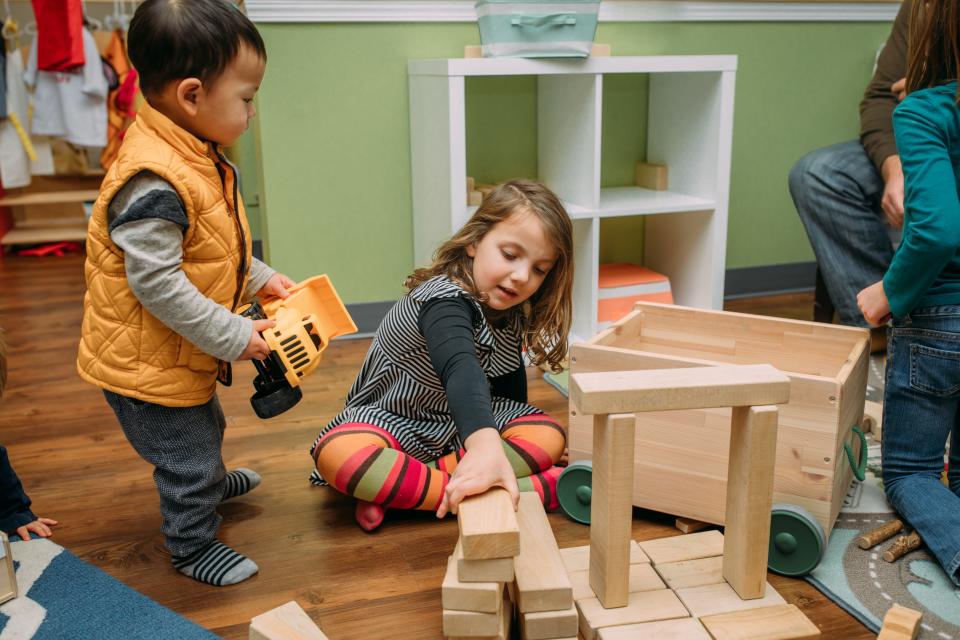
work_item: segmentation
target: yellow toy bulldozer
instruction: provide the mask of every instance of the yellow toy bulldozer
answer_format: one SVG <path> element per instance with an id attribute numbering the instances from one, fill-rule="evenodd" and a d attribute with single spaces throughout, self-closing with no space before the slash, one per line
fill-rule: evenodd
<path id="1" fill-rule="evenodd" d="M 322 275 L 309 278 L 289 289 L 290 296 L 286 299 L 274 298 L 262 303 L 254 302 L 240 314 L 251 319 L 269 319 L 275 321 L 275 326 L 260 334 L 272 351 L 264 361 L 252 360 L 258 374 L 254 380 L 255 393 L 251 398 L 251 404 L 258 417 L 265 419 L 277 416 L 297 404 L 302 397 L 301 380 L 316 368 L 323 352 L 334 337 L 357 332 L 357 328 L 327 276 Z"/>

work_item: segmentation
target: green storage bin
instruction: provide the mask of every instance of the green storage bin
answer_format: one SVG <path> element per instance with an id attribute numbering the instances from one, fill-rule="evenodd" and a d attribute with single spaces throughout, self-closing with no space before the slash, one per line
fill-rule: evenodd
<path id="1" fill-rule="evenodd" d="M 476 5 L 483 57 L 589 57 L 595 36 L 600 0 L 570 0 L 563 2 L 500 0 L 477 0 Z"/>

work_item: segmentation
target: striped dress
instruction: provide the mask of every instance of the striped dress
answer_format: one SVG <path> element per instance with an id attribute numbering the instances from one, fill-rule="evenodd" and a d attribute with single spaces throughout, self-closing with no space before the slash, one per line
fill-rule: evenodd
<path id="1" fill-rule="evenodd" d="M 483 314 L 481 304 L 460 286 L 444 276 L 436 276 L 412 290 L 394 305 L 378 328 L 361 370 L 348 395 L 345 408 L 321 432 L 311 448 L 311 454 L 322 436 L 338 425 L 351 422 L 368 423 L 384 429 L 398 440 L 404 452 L 423 462 L 431 462 L 462 447 L 443 385 L 431 362 L 426 341 L 418 326 L 419 311 L 427 301 L 460 296 L 471 302 L 477 311 L 474 332 L 477 357 L 488 379 L 512 372 L 522 365 L 521 344 L 523 314 L 519 308 L 509 315 L 502 327 L 493 326 Z M 499 428 L 519 417 L 542 413 L 536 407 L 510 399 L 492 396 L 492 412 Z M 310 479 L 316 484 L 326 484 L 315 470 Z"/>

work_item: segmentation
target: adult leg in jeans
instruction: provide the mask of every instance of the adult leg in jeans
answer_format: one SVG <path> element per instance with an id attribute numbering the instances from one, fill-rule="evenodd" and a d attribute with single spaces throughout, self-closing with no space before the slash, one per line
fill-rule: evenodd
<path id="1" fill-rule="evenodd" d="M 799 160 L 790 172 L 789 185 L 791 194 L 810 241 L 832 302 L 842 323 L 855 326 L 867 326 L 857 306 L 856 297 L 860 290 L 882 279 L 892 257 L 893 248 L 880 205 L 884 186 L 882 179 L 870 160 L 859 141 L 850 141 L 815 150 Z"/>
<path id="2" fill-rule="evenodd" d="M 908 320 L 898 321 L 890 333 L 884 402 L 882 456 L 884 486 L 890 503 L 914 527 L 955 584 L 960 585 L 960 497 L 941 482 L 945 444 L 952 431 L 956 442 L 957 416 L 960 406 L 960 307 L 936 307 L 915 311 Z"/>

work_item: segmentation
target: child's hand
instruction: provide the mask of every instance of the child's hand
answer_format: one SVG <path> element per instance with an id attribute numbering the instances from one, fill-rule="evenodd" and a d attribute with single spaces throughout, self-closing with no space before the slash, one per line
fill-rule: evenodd
<path id="1" fill-rule="evenodd" d="M 511 496 L 515 511 L 518 507 L 519 499 L 519 490 L 515 474 L 504 452 L 499 432 L 492 428 L 483 428 L 470 435 L 464 444 L 467 451 L 454 472 L 446 488 L 441 504 L 436 513 L 438 518 L 444 517 L 448 512 L 457 513 L 460 502 L 468 496 L 482 493 L 494 486 L 504 487 Z"/>
<path id="2" fill-rule="evenodd" d="M 887 322 L 890 317 L 890 308 L 888 299 L 883 287 L 883 282 L 880 281 L 862 290 L 857 297 L 857 303 L 867 322 L 872 326 L 879 326 Z"/>
<path id="3" fill-rule="evenodd" d="M 52 537 L 53 533 L 50 527 L 56 526 L 59 522 L 50 518 L 38 517 L 38 519 L 16 529 L 16 533 L 22 540 L 27 541 L 31 540 L 30 531 L 42 538 Z"/>
<path id="4" fill-rule="evenodd" d="M 260 320 L 253 320 L 253 327 L 251 336 L 246 347 L 237 359 L 238 361 L 254 359 L 259 360 L 265 360 L 270 354 L 270 348 L 260 335 L 260 332 L 275 327 L 275 321 L 266 319 Z"/>
<path id="5" fill-rule="evenodd" d="M 288 289 L 297 284 L 288 277 L 279 273 L 275 273 L 261 288 L 256 295 L 259 298 L 263 298 L 278 297 L 284 299 L 290 296 Z"/>

